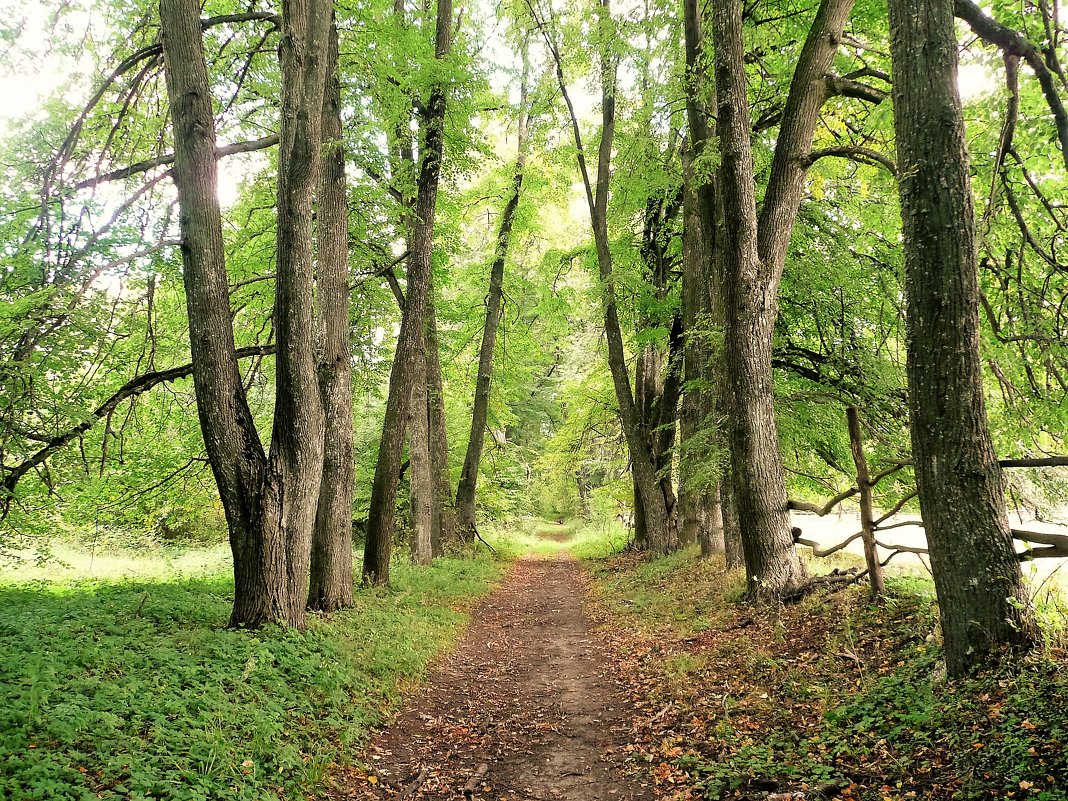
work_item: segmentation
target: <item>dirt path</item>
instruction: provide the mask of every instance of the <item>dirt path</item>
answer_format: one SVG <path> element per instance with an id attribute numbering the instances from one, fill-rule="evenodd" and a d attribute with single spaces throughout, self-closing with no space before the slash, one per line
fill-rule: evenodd
<path id="1" fill-rule="evenodd" d="M 562 556 L 552 559 L 524 559 L 518 562 L 500 587 L 475 609 L 472 625 L 456 649 L 437 668 L 391 726 L 371 741 L 360 759 L 373 766 L 372 774 L 342 776 L 335 798 L 483 799 L 497 801 L 593 801 L 649 798 L 651 793 L 623 775 L 619 767 L 630 721 L 608 669 L 611 662 L 592 634 L 582 606 L 584 591 L 581 570 L 573 558 Z"/>

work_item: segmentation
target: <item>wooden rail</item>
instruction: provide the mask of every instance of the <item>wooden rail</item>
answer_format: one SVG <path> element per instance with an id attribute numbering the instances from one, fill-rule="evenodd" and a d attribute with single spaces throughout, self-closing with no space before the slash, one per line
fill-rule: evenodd
<path id="1" fill-rule="evenodd" d="M 857 474 L 856 484 L 839 493 L 823 504 L 791 500 L 787 504 L 790 510 L 807 512 L 823 517 L 852 497 L 859 495 L 861 530 L 837 544 L 826 546 L 804 537 L 801 528 L 792 528 L 795 543 L 810 548 L 814 556 L 824 558 L 840 551 L 859 539 L 863 541 L 866 569 L 852 577 L 855 581 L 868 576 L 873 600 L 884 591 L 882 570 L 891 560 L 902 553 L 925 555 L 929 553 L 928 548 L 888 543 L 878 539 L 877 533 L 910 526 L 925 528 L 922 520 L 887 523 L 918 495 L 918 491 L 914 489 L 898 500 L 892 508 L 878 518 L 874 518 L 872 491 L 882 480 L 913 464 L 910 458 L 891 460 L 888 467 L 871 476 L 864 451 L 859 412 L 855 406 L 846 409 L 851 450 Z M 1011 529 L 1012 538 L 1031 546 L 1017 555 L 1021 562 L 1040 558 L 1068 558 L 1068 535 Z M 1068 466 L 1068 455 L 1036 458 L 1001 459 L 998 463 L 1001 468 L 1042 468 Z M 885 559 L 880 560 L 878 548 L 888 552 Z"/>

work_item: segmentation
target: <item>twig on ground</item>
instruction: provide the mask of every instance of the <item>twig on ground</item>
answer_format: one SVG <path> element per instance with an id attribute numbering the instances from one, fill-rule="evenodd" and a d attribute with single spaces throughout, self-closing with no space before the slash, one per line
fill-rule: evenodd
<path id="1" fill-rule="evenodd" d="M 463 790 L 464 795 L 470 798 L 476 790 L 481 779 L 485 776 L 488 771 L 488 764 L 482 762 L 478 767 L 474 774 L 468 780 Z"/>
<path id="2" fill-rule="evenodd" d="M 411 783 L 399 794 L 398 799 L 401 801 L 410 797 L 420 788 L 425 781 L 428 774 L 428 769 L 424 766 L 420 771 L 415 780 Z"/>

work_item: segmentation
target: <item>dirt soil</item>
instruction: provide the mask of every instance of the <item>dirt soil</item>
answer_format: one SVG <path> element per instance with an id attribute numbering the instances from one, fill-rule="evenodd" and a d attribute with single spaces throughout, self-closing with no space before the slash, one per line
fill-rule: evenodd
<path id="1" fill-rule="evenodd" d="M 481 799 L 497 801 L 592 801 L 651 798 L 652 791 L 622 770 L 631 716 L 613 673 L 613 661 L 594 633 L 583 607 L 585 580 L 578 563 L 567 554 L 552 558 L 519 560 L 499 588 L 475 609 L 471 626 L 457 647 L 438 665 L 394 721 L 355 756 L 371 770 L 352 770 L 334 778 L 332 797 L 339 799 Z"/>

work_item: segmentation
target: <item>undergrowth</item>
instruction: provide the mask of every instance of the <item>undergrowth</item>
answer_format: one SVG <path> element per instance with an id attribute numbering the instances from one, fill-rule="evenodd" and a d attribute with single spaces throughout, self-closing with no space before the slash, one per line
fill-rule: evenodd
<path id="1" fill-rule="evenodd" d="M 1052 644 L 1026 656 L 1007 657 L 1002 664 L 976 678 L 954 682 L 945 680 L 932 584 L 916 577 L 890 578 L 884 603 L 870 606 L 862 587 L 811 596 L 801 603 L 760 614 L 738 603 L 745 579 L 696 559 L 693 550 L 651 562 L 630 555 L 591 562 L 608 620 L 604 632 L 615 643 L 635 705 L 648 716 L 639 719 L 633 755 L 667 798 L 763 799 L 771 792 L 802 792 L 807 799 L 962 799 L 1030 799 L 1060 801 L 1068 800 L 1068 653 Z"/>
<path id="2" fill-rule="evenodd" d="M 454 638 L 465 621 L 464 608 L 500 574 L 500 563 L 489 560 L 444 559 L 425 569 L 397 564 L 392 589 L 359 591 L 356 608 L 327 617 L 312 617 L 305 632 L 272 628 L 256 633 L 224 629 L 232 601 L 233 581 L 224 573 L 196 577 L 115 581 L 31 582 L 0 584 L 0 798 L 57 801 L 99 799 L 232 799 L 236 801 L 320 797 L 325 770 L 393 706 L 404 688 L 421 677 L 429 660 Z"/>

